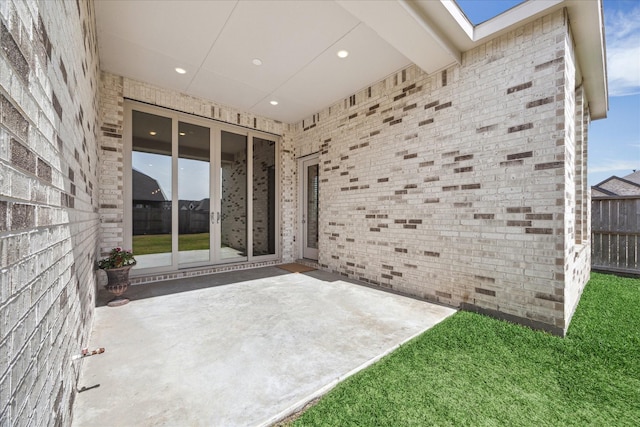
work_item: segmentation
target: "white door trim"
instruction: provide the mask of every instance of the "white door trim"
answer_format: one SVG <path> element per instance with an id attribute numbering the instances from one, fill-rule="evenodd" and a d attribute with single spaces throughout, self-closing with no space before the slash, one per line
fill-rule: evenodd
<path id="1" fill-rule="evenodd" d="M 124 203 L 123 218 L 123 247 L 132 248 L 133 221 L 132 216 L 132 162 L 133 130 L 132 115 L 134 111 L 157 115 L 172 120 L 172 196 L 177 195 L 178 153 L 178 123 L 182 122 L 210 128 L 210 209 L 214 214 L 216 224 L 210 224 L 210 256 L 208 261 L 189 263 L 179 263 L 178 250 L 178 229 L 172 225 L 172 241 L 171 264 L 153 267 L 134 269 L 131 274 L 135 276 L 168 272 L 176 272 L 183 268 L 202 268 L 229 263 L 246 263 L 277 260 L 281 255 L 280 223 L 281 201 L 276 197 L 274 209 L 274 245 L 275 253 L 264 255 L 253 255 L 253 233 L 251 225 L 253 224 L 253 202 L 251 196 L 253 189 L 252 175 L 253 159 L 253 137 L 275 142 L 275 189 L 274 194 L 279 194 L 280 158 L 281 137 L 271 134 L 178 111 L 150 105 L 127 99 L 124 104 L 124 130 L 123 189 Z M 247 221 L 246 256 L 242 257 L 222 259 L 220 255 L 221 222 L 217 213 L 221 212 L 219 188 L 220 182 L 219 172 L 221 168 L 221 131 L 247 136 Z M 178 224 L 178 203 L 172 200 L 172 224 Z"/>
<path id="2" fill-rule="evenodd" d="M 315 153 L 298 159 L 298 187 L 298 199 L 299 203 L 298 207 L 298 211 L 299 249 L 299 258 L 304 258 L 318 260 L 318 249 L 307 248 L 306 245 L 307 240 L 306 231 L 306 220 L 305 216 L 307 203 L 306 195 L 307 167 L 315 164 L 319 164 L 319 154 Z"/>

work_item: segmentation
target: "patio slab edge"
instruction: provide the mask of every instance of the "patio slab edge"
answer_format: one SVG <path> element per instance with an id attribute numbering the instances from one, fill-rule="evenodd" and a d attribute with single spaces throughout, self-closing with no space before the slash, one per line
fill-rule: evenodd
<path id="1" fill-rule="evenodd" d="M 319 389 L 303 398 L 265 421 L 257 425 L 257 427 L 270 427 L 301 410 L 310 402 L 325 395 L 343 381 L 379 361 L 399 348 L 435 326 L 447 318 L 458 312 L 453 308 L 454 311 L 441 318 L 441 319 L 428 327 L 410 336 L 401 342 L 390 347 L 378 355 L 372 358 L 346 373 L 338 377 Z"/>

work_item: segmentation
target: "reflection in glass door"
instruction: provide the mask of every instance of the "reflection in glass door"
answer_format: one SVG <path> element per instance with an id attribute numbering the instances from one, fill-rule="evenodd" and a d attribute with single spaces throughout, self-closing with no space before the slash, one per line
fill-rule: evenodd
<path id="1" fill-rule="evenodd" d="M 211 218 L 210 199 L 210 172 L 211 166 L 210 157 L 211 133 L 210 128 L 182 122 L 178 122 L 178 238 L 179 264 L 203 263 L 210 260 L 210 242 L 211 238 L 210 229 Z"/>
<path id="2" fill-rule="evenodd" d="M 276 253 L 275 224 L 276 198 L 275 149 L 276 143 L 269 140 L 253 137 L 253 163 L 252 184 L 253 196 L 252 203 L 253 225 L 253 256 L 272 255 Z"/>
<path id="3" fill-rule="evenodd" d="M 168 266 L 172 265 L 172 119 L 138 111 L 133 111 L 132 121 L 132 249 L 138 264 L 138 268 Z"/>
<path id="4" fill-rule="evenodd" d="M 318 260 L 319 214 L 319 171 L 318 158 L 303 161 L 303 211 L 302 215 L 303 237 L 303 258 Z"/>
<path id="5" fill-rule="evenodd" d="M 247 257 L 247 136 L 225 131 L 221 131 L 221 150 L 220 154 L 221 164 L 221 173 L 220 222 L 220 259 L 226 260 Z"/>
<path id="6" fill-rule="evenodd" d="M 131 165 L 129 198 L 124 204 L 131 203 L 131 208 L 127 210 L 131 225 L 131 246 L 138 262 L 135 270 L 157 272 L 204 266 L 224 262 L 240 262 L 265 257 L 275 258 L 277 254 L 276 215 L 276 142 L 259 136 L 258 132 L 238 129 L 199 118 L 142 105 L 128 107 Z M 127 247 L 129 236 L 124 236 Z"/>

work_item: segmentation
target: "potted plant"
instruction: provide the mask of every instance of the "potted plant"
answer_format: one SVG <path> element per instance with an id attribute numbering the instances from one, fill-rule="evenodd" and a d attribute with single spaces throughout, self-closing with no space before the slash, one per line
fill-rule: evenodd
<path id="1" fill-rule="evenodd" d="M 130 300 L 121 296 L 127 290 L 129 283 L 129 275 L 130 269 L 137 263 L 131 250 L 125 250 L 118 247 L 112 249 L 107 257 L 98 261 L 98 267 L 106 272 L 108 281 L 104 288 L 109 292 L 115 295 L 114 299 L 108 302 L 107 306 L 119 306 L 128 303 Z"/>

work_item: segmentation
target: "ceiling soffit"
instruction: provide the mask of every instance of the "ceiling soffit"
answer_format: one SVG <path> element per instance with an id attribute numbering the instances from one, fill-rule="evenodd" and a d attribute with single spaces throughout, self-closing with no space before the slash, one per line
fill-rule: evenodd
<path id="1" fill-rule="evenodd" d="M 601 1 L 587 2 L 568 0 L 540 0 L 526 2 L 478 26 L 473 26 L 452 0 L 284 1 L 241 0 L 237 1 L 101 1 L 95 3 L 101 66 L 106 71 L 210 100 L 244 111 L 288 123 L 295 123 L 413 63 L 429 74 L 460 62 L 463 52 L 554 10 L 567 7 L 577 43 L 576 50 L 593 118 L 606 117 L 607 103 Z M 335 55 L 343 48 L 351 54 L 344 60 Z M 187 69 L 187 74 L 176 74 L 175 67 Z M 251 62 L 259 58 L 263 65 L 257 66 Z M 600 31 L 593 30 L 599 24 Z"/>

